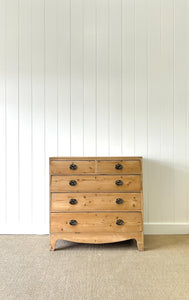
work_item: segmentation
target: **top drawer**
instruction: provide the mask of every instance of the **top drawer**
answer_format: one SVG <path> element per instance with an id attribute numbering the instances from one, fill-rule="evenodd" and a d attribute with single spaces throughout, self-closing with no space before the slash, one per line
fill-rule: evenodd
<path id="1" fill-rule="evenodd" d="M 53 175 L 60 175 L 73 174 L 71 175 L 78 174 L 87 174 L 94 173 L 95 171 L 95 162 L 93 161 L 79 161 L 65 160 L 67 161 L 61 160 L 51 160 L 50 165 L 50 174 Z"/>
<path id="2" fill-rule="evenodd" d="M 141 174 L 141 161 L 137 160 L 122 160 L 116 161 L 100 160 L 98 161 L 97 162 L 97 173 L 102 174 Z"/>

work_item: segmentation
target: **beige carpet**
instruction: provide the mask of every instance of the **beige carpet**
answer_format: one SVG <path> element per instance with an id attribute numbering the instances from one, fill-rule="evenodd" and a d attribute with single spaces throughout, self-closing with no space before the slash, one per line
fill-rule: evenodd
<path id="1" fill-rule="evenodd" d="M 47 300 L 51 299 L 62 300 L 112 300 L 143 299 L 147 300 L 162 299 L 170 300 L 179 299 L 189 299 L 189 235 L 171 236 L 145 236 L 145 252 L 140 252 L 136 251 L 136 241 L 128 241 L 120 243 L 101 245 L 94 245 L 78 244 L 62 241 L 57 241 L 57 246 L 58 250 L 54 252 L 49 252 L 49 243 L 47 235 L 0 235 L 0 299 L 21 299 L 25 300 L 30 299 L 36 300 L 41 299 Z"/>

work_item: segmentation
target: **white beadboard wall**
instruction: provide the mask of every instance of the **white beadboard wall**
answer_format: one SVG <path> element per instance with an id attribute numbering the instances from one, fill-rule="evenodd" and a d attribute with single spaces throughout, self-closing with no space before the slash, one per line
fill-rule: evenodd
<path id="1" fill-rule="evenodd" d="M 1 186 L 0 233 L 49 233 L 48 164 L 50 156 L 144 156 L 144 211 L 145 233 L 189 233 L 189 0 L 184 0 L 0 0 L 0 149 L 1 163 L 0 182 Z"/>

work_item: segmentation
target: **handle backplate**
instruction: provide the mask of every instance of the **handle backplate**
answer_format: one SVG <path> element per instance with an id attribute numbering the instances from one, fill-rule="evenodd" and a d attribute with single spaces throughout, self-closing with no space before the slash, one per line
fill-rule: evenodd
<path id="1" fill-rule="evenodd" d="M 70 186 L 74 186 L 77 185 L 77 181 L 75 180 L 70 180 L 69 183 Z"/>
<path id="2" fill-rule="evenodd" d="M 123 204 L 124 200 L 121 198 L 117 198 L 115 202 L 117 203 L 115 204 Z"/>
<path id="3" fill-rule="evenodd" d="M 70 164 L 69 168 L 72 170 L 76 170 L 77 169 L 77 165 L 73 163 L 71 164 Z"/>
<path id="4" fill-rule="evenodd" d="M 77 220 L 70 220 L 69 223 L 71 226 L 76 226 L 78 224 Z"/>
<path id="5" fill-rule="evenodd" d="M 116 219 L 116 224 L 119 225 L 119 226 L 124 224 L 124 221 L 122 219 L 118 219 L 117 221 Z"/>
<path id="6" fill-rule="evenodd" d="M 73 198 L 69 200 L 69 203 L 72 205 L 74 205 L 78 203 L 77 199 L 73 199 Z"/>
<path id="7" fill-rule="evenodd" d="M 123 169 L 123 166 L 119 163 L 118 162 L 115 166 L 115 169 L 119 170 Z"/>
<path id="8" fill-rule="evenodd" d="M 116 179 L 115 184 L 119 186 L 123 185 L 123 181 L 121 180 L 117 180 Z"/>

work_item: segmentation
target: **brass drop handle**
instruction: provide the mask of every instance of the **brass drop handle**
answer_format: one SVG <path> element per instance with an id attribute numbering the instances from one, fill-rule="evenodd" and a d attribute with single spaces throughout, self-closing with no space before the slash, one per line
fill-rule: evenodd
<path id="1" fill-rule="evenodd" d="M 121 180 L 117 180 L 116 179 L 115 184 L 119 186 L 123 185 L 123 181 Z"/>
<path id="2" fill-rule="evenodd" d="M 121 198 L 117 198 L 115 202 L 117 203 L 115 204 L 123 204 L 124 200 Z"/>
<path id="3" fill-rule="evenodd" d="M 74 205 L 78 203 L 77 199 L 70 199 L 69 202 L 71 205 Z"/>
<path id="4" fill-rule="evenodd" d="M 78 224 L 79 223 L 75 220 L 70 220 L 69 223 L 71 226 L 74 226 Z"/>
<path id="5" fill-rule="evenodd" d="M 119 163 L 118 162 L 115 166 L 115 169 L 119 170 L 123 169 L 123 166 Z"/>
<path id="6" fill-rule="evenodd" d="M 77 165 L 73 163 L 68 167 L 72 170 L 76 170 L 77 169 Z"/>
<path id="7" fill-rule="evenodd" d="M 77 181 L 75 180 L 70 180 L 69 183 L 70 186 L 74 186 L 77 185 Z"/>
<path id="8" fill-rule="evenodd" d="M 119 226 L 124 224 L 124 221 L 122 219 L 118 219 L 117 221 L 116 219 L 116 224 L 119 225 Z"/>

